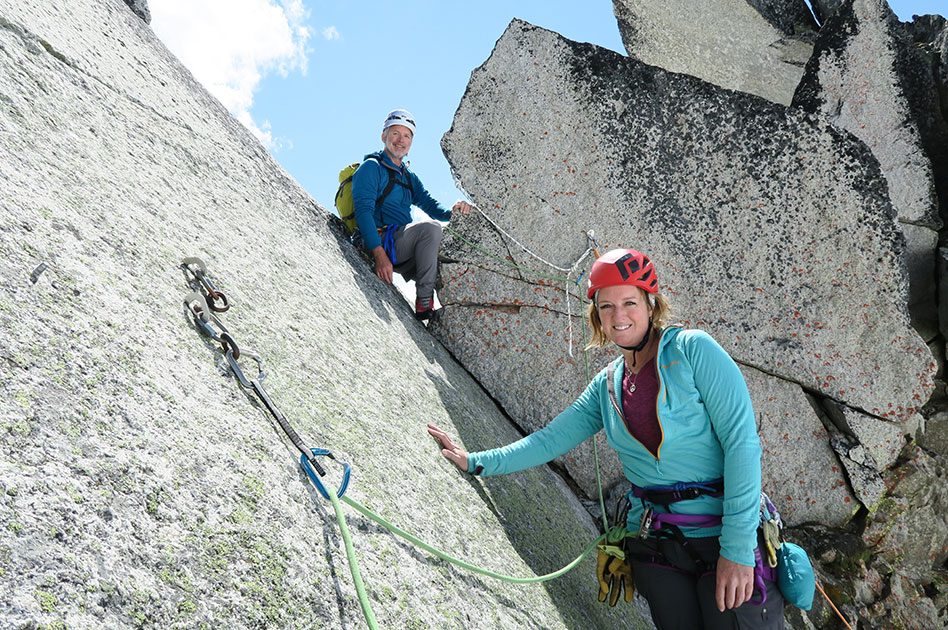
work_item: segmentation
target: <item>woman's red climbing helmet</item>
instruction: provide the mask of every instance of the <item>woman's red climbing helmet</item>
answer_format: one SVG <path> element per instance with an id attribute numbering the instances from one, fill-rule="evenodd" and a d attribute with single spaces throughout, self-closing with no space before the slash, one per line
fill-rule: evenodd
<path id="1" fill-rule="evenodd" d="M 627 249 L 615 249 L 601 256 L 593 263 L 588 279 L 588 298 L 593 299 L 595 292 L 604 287 L 619 285 L 629 285 L 636 286 L 648 293 L 656 293 L 658 289 L 657 276 L 653 265 L 647 256 L 635 250 Z"/>

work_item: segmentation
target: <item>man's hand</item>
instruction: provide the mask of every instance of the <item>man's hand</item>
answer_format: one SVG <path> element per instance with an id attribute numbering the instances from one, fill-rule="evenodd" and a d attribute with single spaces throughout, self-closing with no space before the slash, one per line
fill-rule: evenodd
<path id="1" fill-rule="evenodd" d="M 452 211 L 458 211 L 464 214 L 468 214 L 472 210 L 473 206 L 467 202 L 459 200 L 454 205 L 452 208 Z"/>
<path id="2" fill-rule="evenodd" d="M 393 279 L 393 266 L 387 254 L 382 246 L 378 246 L 372 250 L 375 262 L 375 270 L 378 277 L 387 283 L 391 283 Z"/>
<path id="3" fill-rule="evenodd" d="M 754 582 L 754 567 L 744 565 L 733 562 L 720 555 L 717 564 L 716 587 L 716 601 L 718 609 L 722 612 L 727 609 L 736 608 L 750 599 L 753 594 Z"/>

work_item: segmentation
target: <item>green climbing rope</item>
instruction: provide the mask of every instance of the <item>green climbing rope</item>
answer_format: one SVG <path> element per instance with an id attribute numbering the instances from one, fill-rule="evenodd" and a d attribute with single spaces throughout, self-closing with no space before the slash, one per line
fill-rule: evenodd
<path id="1" fill-rule="evenodd" d="M 333 506 L 344 543 L 350 570 L 362 611 L 370 630 L 378 630 L 378 625 L 369 601 L 361 575 L 351 538 L 342 510 L 339 499 L 333 491 L 327 494 Z M 344 498 L 347 502 L 351 500 Z"/>
<path id="2" fill-rule="evenodd" d="M 343 496 L 341 500 L 386 529 L 434 555 L 457 566 L 482 575 L 507 582 L 521 584 L 542 582 L 554 579 L 566 573 L 577 565 L 605 538 L 604 534 L 591 543 L 580 555 L 567 565 L 557 571 L 540 576 L 526 577 L 509 576 L 476 566 L 454 557 L 426 543 L 382 518 L 355 500 L 347 496 Z"/>

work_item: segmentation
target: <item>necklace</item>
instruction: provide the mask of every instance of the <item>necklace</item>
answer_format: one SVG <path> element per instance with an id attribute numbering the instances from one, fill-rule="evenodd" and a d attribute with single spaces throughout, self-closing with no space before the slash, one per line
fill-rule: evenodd
<path id="1" fill-rule="evenodd" d="M 629 383 L 627 389 L 628 393 L 631 394 L 635 392 L 636 388 L 635 382 L 639 374 L 642 371 L 633 374 L 633 378 L 629 379 Z"/>

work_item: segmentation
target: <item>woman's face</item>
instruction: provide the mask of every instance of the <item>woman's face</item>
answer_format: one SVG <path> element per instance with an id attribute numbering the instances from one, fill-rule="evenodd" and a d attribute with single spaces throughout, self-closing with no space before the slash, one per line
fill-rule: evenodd
<path id="1" fill-rule="evenodd" d="M 609 340 L 620 346 L 633 347 L 639 344 L 647 331 L 652 309 L 649 305 L 645 292 L 638 287 L 626 285 L 616 285 L 602 288 L 598 293 L 598 314 L 604 333 Z"/>

